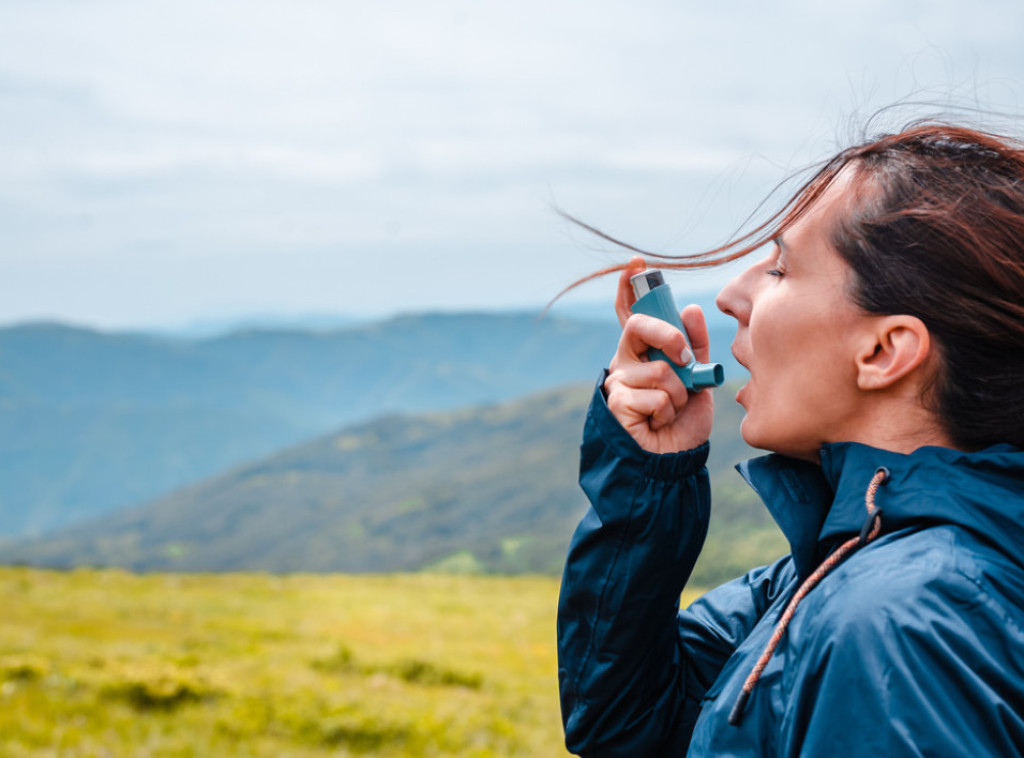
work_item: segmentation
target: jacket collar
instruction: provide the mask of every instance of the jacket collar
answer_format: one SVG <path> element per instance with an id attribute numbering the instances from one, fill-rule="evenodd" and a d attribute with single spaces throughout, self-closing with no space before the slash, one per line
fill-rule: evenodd
<path id="1" fill-rule="evenodd" d="M 924 447 L 906 455 L 855 443 L 835 443 L 821 447 L 821 466 L 772 453 L 737 465 L 737 469 L 763 501 L 789 542 L 795 567 L 801 578 L 810 574 L 837 542 L 859 532 L 866 518 L 865 493 L 873 474 L 882 465 L 890 470 L 890 478 L 876 495 L 876 504 L 883 510 L 883 530 L 888 531 L 920 523 L 949 523 L 959 525 L 995 544 L 1017 562 L 1022 562 L 1021 549 L 1024 544 L 1024 451 L 1009 445 L 997 445 L 972 454 L 941 447 Z"/>

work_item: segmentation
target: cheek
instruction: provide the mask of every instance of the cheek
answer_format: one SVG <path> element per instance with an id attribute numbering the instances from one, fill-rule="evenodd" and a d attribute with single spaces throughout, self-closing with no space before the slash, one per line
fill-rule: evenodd
<path id="1" fill-rule="evenodd" d="M 751 380 L 740 396 L 747 413 L 740 428 L 744 439 L 751 446 L 801 457 L 814 457 L 844 411 L 844 393 L 841 388 L 849 382 L 839 342 L 827 337 L 828 332 L 819 321 L 803 322 L 798 326 L 778 320 L 751 326 L 750 338 L 756 359 L 752 364 Z"/>
<path id="2" fill-rule="evenodd" d="M 829 385 L 836 381 L 845 363 L 846 326 L 827 304 L 807 302 L 808 298 L 791 297 L 779 302 L 770 303 L 757 320 L 752 319 L 749 329 L 749 345 L 753 358 L 752 368 L 756 376 L 763 375 L 772 382 L 782 382 L 800 392 L 812 391 L 821 384 Z"/>
<path id="3" fill-rule="evenodd" d="M 856 407 L 856 397 L 845 389 L 849 384 L 841 360 L 835 355 L 823 350 L 816 361 L 794 360 L 772 373 L 759 374 L 759 379 L 752 382 L 743 400 L 747 412 L 741 426 L 741 434 L 749 445 L 795 457 L 815 460 L 822 443 L 846 440 L 846 425 Z"/>
<path id="4" fill-rule="evenodd" d="M 804 351 L 792 328 L 789 328 L 783 318 L 766 318 L 751 322 L 748 334 L 751 363 L 751 375 L 757 381 L 766 385 L 762 390 L 767 391 L 773 389 L 773 385 L 785 376 L 794 363 L 799 361 Z"/>

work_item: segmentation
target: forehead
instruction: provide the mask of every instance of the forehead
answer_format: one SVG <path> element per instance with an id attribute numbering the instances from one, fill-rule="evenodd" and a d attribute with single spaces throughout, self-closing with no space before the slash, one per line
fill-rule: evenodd
<path id="1" fill-rule="evenodd" d="M 781 250 L 786 254 L 799 253 L 801 249 L 809 245 L 816 247 L 823 244 L 831 248 L 831 235 L 835 222 L 850 213 L 854 207 L 860 184 L 855 169 L 848 164 L 838 172 L 820 194 L 801 215 L 789 224 L 777 238 Z"/>

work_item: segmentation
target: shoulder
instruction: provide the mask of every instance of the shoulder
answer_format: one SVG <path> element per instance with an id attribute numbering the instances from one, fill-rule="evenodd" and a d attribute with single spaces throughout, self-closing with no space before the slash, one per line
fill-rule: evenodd
<path id="1" fill-rule="evenodd" d="M 984 610 L 983 596 L 1008 591 L 1024 603 L 1024 569 L 1005 559 L 960 527 L 941 525 L 906 530 L 886 535 L 856 551 L 830 573 L 805 599 L 806 609 L 822 623 L 842 626 L 868 623 L 877 626 L 902 622 L 905 615 L 921 613 L 967 615 Z M 1024 614 L 1024 604 L 1019 607 Z"/>
<path id="2" fill-rule="evenodd" d="M 877 540 L 857 550 L 836 567 L 807 598 L 808 607 L 836 622 L 851 623 L 864 619 L 862 611 L 871 610 L 870 617 L 882 619 L 914 602 L 933 596 L 951 599 L 969 592 L 974 584 L 965 557 L 957 550 L 958 530 L 941 527 L 908 530 L 884 535 Z"/>
<path id="3" fill-rule="evenodd" d="M 938 664 L 951 675 L 960 670 L 955 664 L 958 660 L 964 669 L 976 669 L 985 658 L 998 677 L 997 669 L 1024 678 L 1024 570 L 959 527 L 937 526 L 889 534 L 854 553 L 809 593 L 798 610 L 791 626 L 794 642 L 809 653 L 809 660 L 824 660 L 829 650 L 879 662 L 889 677 L 920 676 L 920 670 Z"/>
<path id="4" fill-rule="evenodd" d="M 886 535 L 850 556 L 803 599 L 786 634 L 782 687 L 788 704 L 781 728 L 785 744 L 816 745 L 821 754 L 838 754 L 848 739 L 862 740 L 863 754 L 904 755 L 934 754 L 1017 755 L 1024 743 L 1024 651 L 1020 566 L 999 564 L 999 555 L 958 527 L 935 526 Z M 1005 607 L 1007 586 L 1018 595 L 1014 607 Z"/>

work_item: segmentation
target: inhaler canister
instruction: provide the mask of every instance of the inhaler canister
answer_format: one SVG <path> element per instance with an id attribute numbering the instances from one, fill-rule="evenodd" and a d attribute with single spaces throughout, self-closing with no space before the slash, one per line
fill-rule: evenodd
<path id="1" fill-rule="evenodd" d="M 632 308 L 634 313 L 640 313 L 658 318 L 678 328 L 683 334 L 692 356 L 693 351 L 687 334 L 683 325 L 669 286 L 665 282 L 663 273 L 657 269 L 649 269 L 631 277 L 630 281 L 637 299 Z M 647 353 L 650 360 L 664 360 L 670 363 L 688 390 L 697 391 L 718 386 L 724 382 L 724 369 L 720 363 L 698 363 L 694 357 L 685 365 L 680 365 L 666 356 L 661 350 L 650 348 Z"/>

